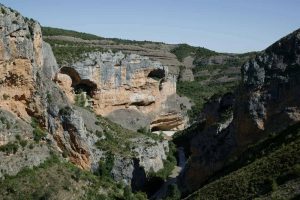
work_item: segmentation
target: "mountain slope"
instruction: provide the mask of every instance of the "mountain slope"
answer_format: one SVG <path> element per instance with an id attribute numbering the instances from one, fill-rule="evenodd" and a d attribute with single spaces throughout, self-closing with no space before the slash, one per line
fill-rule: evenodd
<path id="1" fill-rule="evenodd" d="M 278 199 L 292 199 L 300 196 L 299 183 L 300 185 L 300 125 L 298 124 L 291 127 L 275 136 L 273 135 L 266 139 L 250 147 L 243 155 L 240 159 L 230 164 L 215 177 L 210 178 L 215 181 L 207 184 L 186 199 L 254 199 L 252 198 L 267 196 Z M 290 191 L 287 193 L 282 191 Z"/>

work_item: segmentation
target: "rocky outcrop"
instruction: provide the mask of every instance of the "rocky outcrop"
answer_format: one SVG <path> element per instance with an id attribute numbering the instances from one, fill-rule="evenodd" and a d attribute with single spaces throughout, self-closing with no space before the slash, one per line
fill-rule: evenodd
<path id="1" fill-rule="evenodd" d="M 236 146 L 236 141 L 234 136 L 232 123 L 233 119 L 233 107 L 235 100 L 234 94 L 230 93 L 227 93 L 222 96 L 213 96 L 204 106 L 198 120 L 200 123 L 199 128 L 192 129 L 192 131 L 195 136 L 190 139 L 190 146 L 191 156 L 189 161 L 180 175 L 180 183 L 183 191 L 193 191 L 198 187 L 214 173 L 222 168 L 225 160 Z"/>
<path id="2" fill-rule="evenodd" d="M 37 100 L 34 94 L 35 92 L 35 81 L 37 77 L 36 71 L 43 66 L 42 42 L 40 25 L 36 22 L 32 20 L 28 20 L 24 18 L 17 12 L 2 6 L 1 5 L 0 32 L 0 73 L 1 85 L 0 94 L 2 98 L 0 104 L 0 108 L 11 111 L 21 118 L 29 122 L 31 113 L 40 112 L 40 109 L 35 101 Z"/>
<path id="3" fill-rule="evenodd" d="M 210 125 L 191 139 L 191 148 L 192 154 L 189 162 L 181 175 L 181 184 L 185 190 L 192 191 L 199 187 L 215 172 L 223 168 L 226 161 L 235 151 L 235 156 L 240 155 L 247 145 L 257 141 L 271 132 L 275 134 L 292 125 L 300 121 L 299 115 L 300 103 L 300 94 L 298 89 L 300 85 L 300 30 L 297 30 L 272 45 L 259 55 L 245 63 L 242 67 L 242 83 L 235 95 L 236 99 L 233 108 L 233 116 L 228 117 L 220 122 L 220 115 L 218 114 L 221 104 L 220 100 L 214 100 L 206 104 L 202 118 Z M 233 101 L 227 98 L 226 102 L 230 103 Z"/>
<path id="4" fill-rule="evenodd" d="M 242 67 L 242 77 L 243 83 L 240 92 L 235 114 L 235 124 L 238 142 L 239 144 L 243 145 L 256 140 L 261 137 L 263 132 L 267 130 L 269 132 L 277 132 L 284 129 L 288 126 L 300 121 L 299 114 L 300 103 L 299 89 L 300 83 L 299 79 L 300 75 L 300 30 L 297 30 L 269 47 L 264 52 L 264 53 L 249 61 Z"/>
<path id="5" fill-rule="evenodd" d="M 135 130 L 139 128 L 138 125 L 142 125 L 149 126 L 151 121 L 156 120 L 159 115 L 173 115 L 177 122 L 167 126 L 171 129 L 181 129 L 185 126 L 186 122 L 180 111 L 178 103 L 173 109 L 166 109 L 169 96 L 176 95 L 176 77 L 172 75 L 168 74 L 168 68 L 162 65 L 158 62 L 151 61 L 149 58 L 140 56 L 134 54 L 126 55 L 122 53 L 106 53 L 94 52 L 85 55 L 86 59 L 82 61 L 78 61 L 73 64 L 61 67 L 60 72 L 56 75 L 55 79 L 61 88 L 69 98 L 71 102 L 74 102 L 75 93 L 84 92 L 92 98 L 89 101 L 90 105 L 96 114 L 107 116 L 113 119 L 128 128 Z M 120 120 L 119 114 L 123 116 L 125 112 L 129 113 L 140 122 L 133 121 L 134 124 L 124 123 L 124 117 Z M 173 111 L 177 107 L 176 113 Z"/>
<path id="6" fill-rule="evenodd" d="M 43 96 L 39 91 L 39 83 L 42 75 L 40 70 L 51 62 L 44 62 L 48 56 L 44 54 L 44 49 L 47 45 L 43 43 L 40 26 L 38 22 L 22 17 L 17 11 L 7 8 L 0 4 L 1 11 L 0 14 L 0 106 L 2 123 L 0 133 L 1 140 L 0 145 L 3 152 L 0 152 L 1 162 L 0 167 L 1 171 L 0 176 L 7 174 L 13 175 L 25 167 L 32 167 L 40 164 L 46 160 L 50 155 L 50 148 L 45 141 L 39 143 L 39 145 L 34 145 L 34 129 L 30 126 L 31 118 L 34 116 L 41 125 L 45 125 L 45 117 L 44 119 L 45 110 Z"/>
<path id="7" fill-rule="evenodd" d="M 114 165 L 111 173 L 113 177 L 116 181 L 122 182 L 128 185 L 131 185 L 132 189 L 135 190 L 141 189 L 145 184 L 147 180 L 147 173 L 152 172 L 156 172 L 164 167 L 163 162 L 166 158 L 166 155 L 169 150 L 168 142 L 166 141 L 158 142 L 150 139 L 144 138 L 136 138 L 131 141 L 135 144 L 139 144 L 134 147 L 132 151 L 136 156 L 133 158 L 126 158 L 118 156 L 114 158 Z"/>
<path id="8" fill-rule="evenodd" d="M 43 42 L 39 23 L 23 17 L 17 12 L 1 5 L 0 16 L 0 126 L 0 159 L 4 162 L 0 162 L 0 177 L 6 174 L 14 175 L 25 167 L 32 167 L 40 164 L 49 158 L 53 152 L 60 152 L 63 157 L 83 169 L 96 172 L 99 167 L 99 161 L 107 156 L 107 152 L 101 147 L 95 143 L 106 138 L 103 130 L 108 128 L 100 124 L 96 115 L 88 110 L 74 106 L 71 101 L 76 94 L 74 91 L 84 91 L 86 96 L 93 96 L 99 98 L 93 105 L 98 114 L 105 114 L 111 107 L 107 108 L 106 102 L 110 102 L 115 106 L 123 101 L 137 110 L 141 106 L 152 106 L 157 102 L 161 102 L 171 94 L 175 93 L 176 83 L 170 82 L 165 83 L 167 71 L 162 65 L 137 56 L 107 53 L 103 54 L 98 53 L 90 54 L 85 61 L 76 63 L 71 67 L 66 67 L 59 69 L 49 44 Z M 114 169 L 112 173 L 117 181 L 123 181 L 137 188 L 143 185 L 146 173 L 151 169 L 157 171 L 161 169 L 168 150 L 168 145 L 165 141 L 157 142 L 138 133 L 132 138 L 132 148 L 128 155 L 121 153 L 114 155 L 115 159 Z M 161 91 L 165 92 L 159 98 L 155 96 L 155 92 L 159 93 Z M 122 68 L 120 61 L 124 62 Z M 154 90 L 146 92 L 149 88 Z M 116 99 L 116 94 L 121 97 Z M 131 90 L 130 96 L 127 90 Z M 29 124 L 33 119 L 34 123 Z M 160 80 L 156 80 L 157 75 Z M 150 111 L 145 109 L 145 113 Z M 114 131 L 112 127 L 109 131 Z M 39 139 L 34 138 L 38 135 Z"/>

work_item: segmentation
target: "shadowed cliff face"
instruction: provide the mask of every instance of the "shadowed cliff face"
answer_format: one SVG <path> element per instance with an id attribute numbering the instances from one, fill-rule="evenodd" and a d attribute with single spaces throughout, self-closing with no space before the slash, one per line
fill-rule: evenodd
<path id="1" fill-rule="evenodd" d="M 277 133 L 300 121 L 300 93 L 299 89 L 300 85 L 300 30 L 297 30 L 272 45 L 259 55 L 245 63 L 242 67 L 241 71 L 242 75 L 242 82 L 235 95 L 235 102 L 232 107 L 233 111 L 233 119 L 231 113 L 227 120 L 222 120 L 212 113 L 218 113 L 222 103 L 214 100 L 204 107 L 204 120 L 208 125 L 191 140 L 191 148 L 192 154 L 187 166 L 181 175 L 181 179 L 184 190 L 192 191 L 198 188 L 213 174 L 217 171 L 223 168 L 226 161 L 231 156 L 233 151 L 240 154 L 247 145 L 257 141 L 263 137 L 268 133 Z"/>
<path id="2" fill-rule="evenodd" d="M 141 122 L 129 124 L 125 125 L 125 127 L 135 130 L 141 127 L 149 127 L 151 122 L 151 127 L 155 127 L 160 130 L 170 130 L 183 129 L 186 123 L 181 111 L 179 103 L 169 106 L 168 98 L 172 96 L 176 95 L 176 76 L 168 74 L 168 68 L 157 62 L 149 60 L 149 58 L 133 54 L 125 55 L 121 52 L 117 53 L 107 53 L 93 52 L 85 55 L 85 59 L 66 66 L 62 67 L 56 76 L 56 80 L 61 88 L 65 91 L 71 102 L 74 102 L 75 93 L 85 92 L 90 98 L 89 105 L 96 113 L 113 118 L 115 122 L 124 123 L 124 116 L 120 119 L 113 113 L 128 112 Z M 155 124 L 157 121 L 158 125 Z"/>
<path id="3" fill-rule="evenodd" d="M 294 124 L 300 120 L 300 115 L 299 111 L 300 105 L 300 93 L 299 89 L 300 83 L 300 30 L 297 30 L 274 44 L 265 50 L 264 53 L 249 61 L 242 66 L 242 76 L 243 82 L 238 97 L 239 99 L 236 105 L 235 118 L 236 135 L 239 144 L 244 145 L 261 137 L 262 131 L 274 132 L 278 132 L 284 129 L 288 126 Z"/>

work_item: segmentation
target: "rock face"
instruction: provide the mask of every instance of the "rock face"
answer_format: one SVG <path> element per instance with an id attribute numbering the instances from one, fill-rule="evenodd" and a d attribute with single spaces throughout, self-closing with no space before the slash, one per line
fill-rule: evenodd
<path id="1" fill-rule="evenodd" d="M 207 178 L 215 172 L 223 167 L 223 163 L 224 161 L 236 146 L 236 141 L 234 136 L 232 123 L 233 119 L 233 106 L 235 101 L 233 93 L 228 93 L 218 97 L 217 96 L 213 97 L 205 104 L 199 119 L 201 123 L 198 127 L 203 126 L 205 127 L 192 130 L 195 135 L 190 142 L 191 155 L 190 160 L 180 175 L 180 184 L 183 191 L 192 191 L 199 187 Z"/>
<path id="2" fill-rule="evenodd" d="M 300 94 L 299 90 L 300 82 L 300 30 L 297 30 L 269 47 L 262 53 L 255 58 L 250 60 L 242 66 L 242 83 L 235 95 L 236 99 L 233 105 L 233 118 L 231 113 L 224 121 L 219 115 L 219 110 L 222 104 L 220 100 L 216 99 L 210 102 L 205 106 L 202 118 L 208 123 L 202 132 L 197 134 L 191 141 L 191 149 L 192 153 L 191 158 L 186 167 L 181 175 L 181 184 L 185 190 L 192 191 L 199 187 L 215 172 L 221 169 L 234 151 L 238 156 L 247 145 L 259 140 L 269 132 L 276 133 L 300 121 L 299 115 L 300 103 Z M 225 104 L 230 105 L 232 101 L 227 97 Z"/>
<path id="3" fill-rule="evenodd" d="M 162 65 L 138 56 L 108 53 L 104 54 L 92 53 L 85 61 L 76 63 L 71 67 L 60 68 L 61 73 L 57 73 L 59 69 L 50 46 L 42 40 L 41 28 L 38 22 L 23 17 L 16 11 L 7 8 L 0 4 L 0 153 L 0 178 L 5 174 L 14 175 L 25 167 L 32 167 L 40 164 L 50 157 L 52 152 L 61 153 L 65 158 L 79 167 L 86 170 L 97 171 L 99 167 L 99 162 L 108 153 L 95 144 L 100 140 L 106 139 L 104 135 L 105 126 L 97 125 L 98 119 L 95 114 L 85 109 L 72 105 L 75 96 L 74 91 L 83 90 L 88 95 L 95 97 L 93 106 L 98 114 L 106 114 L 110 109 L 114 111 L 114 106 L 124 108 L 131 105 L 136 111 L 141 106 L 146 106 L 142 113 L 149 113 L 151 109 L 156 107 L 172 94 L 176 93 L 176 82 L 172 82 L 172 78 L 166 78 L 167 71 Z M 112 172 L 116 180 L 130 184 L 137 188 L 142 186 L 150 169 L 157 171 L 163 168 L 163 161 L 168 151 L 168 143 L 164 141 L 160 142 L 138 134 L 132 144 L 131 155 L 114 155 L 114 168 Z M 35 137 L 39 134 L 43 134 L 38 141 Z M 159 80 L 155 80 L 158 75 Z"/>
<path id="4" fill-rule="evenodd" d="M 269 47 L 260 55 L 246 63 L 242 68 L 242 76 L 243 84 L 239 96 L 239 102 L 236 107 L 235 127 L 239 144 L 246 144 L 261 137 L 262 132 L 266 130 L 270 132 L 277 132 L 299 121 L 300 92 L 299 89 L 300 83 L 299 79 L 300 75 L 300 30 L 297 30 Z"/>
<path id="5" fill-rule="evenodd" d="M 49 67 L 50 70 L 56 63 L 48 59 L 51 54 L 51 48 L 47 50 L 48 45 L 43 42 L 42 38 L 40 25 L 35 21 L 23 17 L 17 12 L 11 9 L 6 8 L 0 4 L 1 11 L 0 14 L 0 101 L 1 119 L 0 137 L 1 139 L 0 146 L 5 149 L 6 145 L 14 145 L 17 150 L 14 152 L 0 152 L 1 162 L 0 167 L 1 171 L 0 176 L 7 174 L 15 174 L 25 167 L 30 167 L 38 165 L 46 160 L 50 155 L 50 148 L 45 142 L 41 142 L 39 146 L 34 146 L 33 136 L 33 128 L 28 124 L 32 117 L 36 117 L 39 122 L 45 125 L 46 122 L 44 117 L 45 111 L 43 96 L 39 91 L 39 84 L 43 75 L 41 71 L 43 67 Z M 29 148 L 29 143 L 34 148 Z M 49 55 L 44 54 L 46 51 Z M 22 143 L 22 150 L 20 146 Z"/>
<path id="6" fill-rule="evenodd" d="M 136 158 L 129 158 L 115 157 L 114 164 L 112 171 L 112 175 L 115 180 L 122 182 L 131 186 L 133 190 L 141 189 L 146 182 L 147 178 L 146 173 L 152 172 L 156 172 L 164 167 L 163 162 L 166 158 L 166 153 L 169 151 L 169 147 L 167 141 L 159 142 L 149 139 L 141 138 L 137 138 L 132 140 L 133 143 L 138 144 L 143 144 L 135 146 L 132 151 L 136 154 Z"/>
<path id="7" fill-rule="evenodd" d="M 6 110 L 10 110 L 23 119 L 29 121 L 30 118 L 29 113 L 38 112 L 39 108 L 38 108 L 34 94 L 35 90 L 36 71 L 43 66 L 42 42 L 40 25 L 36 22 L 32 20 L 26 20 L 16 12 L 1 6 L 2 10 L 0 21 L 0 75 L 1 83 L 0 96 L 2 97 L 0 107 Z"/>
<path id="8" fill-rule="evenodd" d="M 170 109 L 166 109 L 169 97 L 176 94 L 176 76 L 168 74 L 168 68 L 157 62 L 149 60 L 149 58 L 140 56 L 134 54 L 126 55 L 122 53 L 105 53 L 95 52 L 85 55 L 85 60 L 76 62 L 69 66 L 64 66 L 60 69 L 60 73 L 56 74 L 56 79 L 59 85 L 69 98 L 71 102 L 74 101 L 74 92 L 83 91 L 91 97 L 90 104 L 94 111 L 98 114 L 110 117 L 116 122 L 118 122 L 128 128 L 135 130 L 139 128 L 138 125 L 149 126 L 150 122 L 162 118 L 162 122 L 165 115 L 173 115 L 172 121 L 176 121 L 167 127 L 173 130 L 184 128 L 186 122 L 180 113 L 179 104 L 175 105 L 175 107 Z M 124 122 L 124 117 L 120 118 L 118 116 L 124 113 L 128 113 L 139 120 L 133 120 L 131 124 Z M 72 94 L 72 86 L 74 91 Z"/>

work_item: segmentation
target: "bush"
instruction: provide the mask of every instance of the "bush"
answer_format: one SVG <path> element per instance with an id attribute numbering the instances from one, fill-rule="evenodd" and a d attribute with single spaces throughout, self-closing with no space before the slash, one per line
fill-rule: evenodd
<path id="1" fill-rule="evenodd" d="M 99 163 L 99 174 L 103 179 L 103 177 L 107 177 L 111 178 L 111 171 L 114 165 L 114 157 L 111 153 L 107 153 L 105 158 L 104 160 L 100 160 Z"/>
<path id="2" fill-rule="evenodd" d="M 1 8 L 1 13 L 5 15 L 7 13 L 5 9 L 2 7 Z"/>
<path id="3" fill-rule="evenodd" d="M 217 55 L 217 53 L 208 49 L 201 47 L 194 47 L 187 44 L 180 44 L 179 46 L 171 50 L 171 53 L 175 54 L 178 60 L 181 62 L 187 57 L 191 55 L 195 56 L 196 57 L 206 57 L 214 55 Z"/>
<path id="4" fill-rule="evenodd" d="M 0 151 L 5 152 L 7 154 L 13 154 L 11 153 L 15 154 L 18 150 L 19 146 L 18 143 L 14 142 L 10 142 L 5 145 L 0 146 Z"/>
<path id="5" fill-rule="evenodd" d="M 46 136 L 46 132 L 39 127 L 38 127 L 33 130 L 34 140 L 37 142 L 39 142 L 42 138 Z"/>

